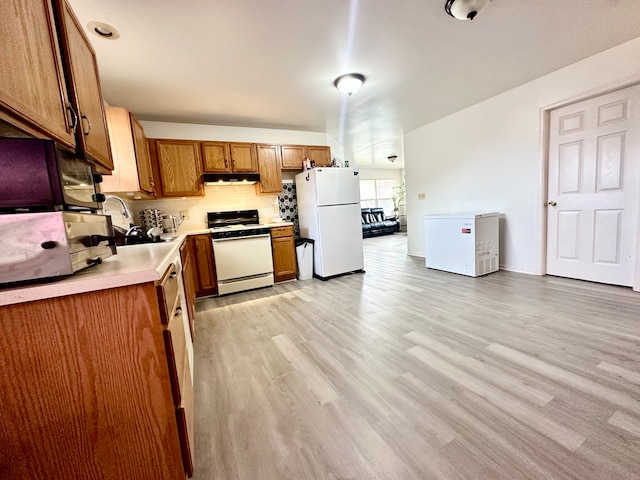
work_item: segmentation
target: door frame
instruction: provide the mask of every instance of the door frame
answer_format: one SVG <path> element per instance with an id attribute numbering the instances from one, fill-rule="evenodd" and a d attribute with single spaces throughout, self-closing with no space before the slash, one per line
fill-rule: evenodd
<path id="1" fill-rule="evenodd" d="M 552 110 L 594 98 L 628 88 L 640 85 L 640 79 L 631 83 L 627 83 L 612 87 L 582 93 L 552 104 L 547 105 L 540 108 L 540 119 L 541 123 L 540 134 L 540 143 L 541 147 L 538 174 L 538 193 L 536 199 L 538 207 L 536 211 L 540 234 L 538 275 L 547 275 L 547 226 L 548 208 L 547 201 L 548 195 L 549 149 L 550 115 Z M 632 290 L 640 293 L 640 194 L 639 199 L 637 224 L 639 231 L 636 240 L 634 266 L 634 274 Z"/>

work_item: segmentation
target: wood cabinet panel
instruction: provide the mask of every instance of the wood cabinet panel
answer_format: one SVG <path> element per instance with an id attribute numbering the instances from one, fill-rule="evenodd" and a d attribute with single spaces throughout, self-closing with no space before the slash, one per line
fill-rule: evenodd
<path id="1" fill-rule="evenodd" d="M 258 163 L 258 167 L 260 175 L 260 182 L 256 184 L 258 193 L 281 193 L 282 189 L 282 179 L 280 153 L 280 149 L 278 145 L 274 145 L 256 144 Z"/>
<path id="2" fill-rule="evenodd" d="M 3 386 L 0 390 L 2 449 L 12 454 L 0 456 L 0 470 L 3 478 L 131 478 L 172 480 L 185 479 L 156 290 L 153 282 L 14 305 L 0 308 L 3 328 L 0 343 Z"/>
<path id="3" fill-rule="evenodd" d="M 302 170 L 302 163 L 306 155 L 305 152 L 305 146 L 299 145 L 281 145 L 282 169 L 285 170 Z"/>
<path id="4" fill-rule="evenodd" d="M 306 157 L 315 162 L 316 167 L 323 167 L 330 166 L 332 162 L 330 147 L 326 146 L 306 146 Z"/>
<path id="5" fill-rule="evenodd" d="M 153 143 L 157 162 L 161 188 L 163 197 L 198 196 L 202 196 L 204 191 L 202 180 L 202 165 L 199 142 L 195 141 L 156 139 Z"/>
<path id="6" fill-rule="evenodd" d="M 123 107 L 106 107 L 105 111 L 109 133 L 109 137 L 114 165 L 113 174 L 105 176 L 101 188 L 102 192 L 118 193 L 126 195 L 139 192 L 145 197 L 156 198 L 156 190 L 147 140 L 142 127 L 132 114 Z"/>
<path id="7" fill-rule="evenodd" d="M 256 173 L 258 170 L 255 145 L 250 143 L 230 143 L 229 148 L 231 163 L 231 172 Z"/>
<path id="8" fill-rule="evenodd" d="M 203 170 L 208 173 L 256 173 L 258 169 L 255 145 L 251 143 L 240 143 L 212 142 L 201 142 L 203 161 Z"/>
<path id="9" fill-rule="evenodd" d="M 0 69 L 0 118 L 36 136 L 53 138 L 70 148 L 75 148 L 75 139 L 70 120 L 69 101 L 52 7 L 51 0 L 15 0 L 0 2 L 0 55 L 3 65 Z"/>
<path id="10" fill-rule="evenodd" d="M 217 280 L 216 276 L 212 245 L 211 236 L 207 234 L 202 234 L 198 235 L 193 235 L 189 237 L 193 243 L 193 247 L 195 256 L 196 280 L 196 297 L 200 297 L 210 295 L 217 293 Z"/>
<path id="11" fill-rule="evenodd" d="M 102 95 L 96 59 L 95 54 L 78 20 L 68 3 L 63 0 L 58 0 L 63 2 L 62 9 L 62 18 L 64 26 L 61 30 L 62 38 L 66 38 L 62 45 L 66 53 L 65 57 L 68 61 L 67 66 L 67 77 L 73 80 L 69 83 L 72 97 L 76 99 L 78 117 L 78 141 L 82 150 L 87 157 L 109 170 L 113 169 Z"/>
<path id="12" fill-rule="evenodd" d="M 182 276 L 186 298 L 185 299 L 189 322 L 189 326 L 192 342 L 195 338 L 194 333 L 195 302 L 196 296 L 196 268 L 193 241 L 188 237 L 187 237 L 180 249 L 180 254 L 182 266 Z"/>
<path id="13" fill-rule="evenodd" d="M 209 173 L 224 173 L 229 171 L 230 167 L 229 156 L 230 158 L 229 148 L 229 144 L 222 142 L 201 142 L 201 146 L 203 159 L 203 171 Z"/>
<path id="14" fill-rule="evenodd" d="M 295 250 L 293 226 L 286 226 L 284 227 L 275 227 L 271 229 L 272 241 L 272 250 L 274 269 L 274 279 L 276 283 L 288 280 L 292 280 L 296 277 L 297 265 Z"/>
<path id="15" fill-rule="evenodd" d="M 142 126 L 134 116 L 130 114 L 130 121 L 135 153 L 140 190 L 153 197 L 157 196 L 155 179 L 153 173 L 147 139 Z"/>

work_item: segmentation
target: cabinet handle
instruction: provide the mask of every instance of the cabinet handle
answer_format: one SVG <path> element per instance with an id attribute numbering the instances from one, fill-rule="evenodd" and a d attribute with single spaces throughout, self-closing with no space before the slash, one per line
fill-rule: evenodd
<path id="1" fill-rule="evenodd" d="M 86 120 L 87 126 L 88 124 L 88 128 L 85 132 L 84 130 L 84 135 L 87 136 L 90 134 L 91 128 L 91 123 L 87 116 L 83 114 L 82 117 L 81 115 L 82 120 Z"/>
<path id="2" fill-rule="evenodd" d="M 70 125 L 69 125 L 72 131 L 75 132 L 77 125 L 77 115 L 75 111 L 73 109 L 70 103 L 67 104 L 67 109 L 70 115 Z"/>
<path id="3" fill-rule="evenodd" d="M 174 317 L 179 317 L 182 313 L 182 307 L 177 307 L 174 314 Z"/>

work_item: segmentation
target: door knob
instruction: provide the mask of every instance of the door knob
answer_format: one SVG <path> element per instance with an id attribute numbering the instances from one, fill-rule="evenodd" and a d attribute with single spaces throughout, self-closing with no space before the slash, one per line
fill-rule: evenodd
<path id="1" fill-rule="evenodd" d="M 549 201 L 548 204 L 549 205 L 553 207 L 554 207 L 558 204 L 554 201 Z"/>

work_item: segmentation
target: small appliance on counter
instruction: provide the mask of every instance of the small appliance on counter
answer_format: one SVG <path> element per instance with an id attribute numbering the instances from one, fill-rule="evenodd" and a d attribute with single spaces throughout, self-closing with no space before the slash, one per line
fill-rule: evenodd
<path id="1" fill-rule="evenodd" d="M 183 221 L 174 215 L 163 215 L 162 218 L 162 227 L 163 233 L 165 237 L 173 237 L 177 236 L 177 229 Z"/>
<path id="2" fill-rule="evenodd" d="M 64 211 L 0 215 L 0 285 L 69 275 L 84 268 L 101 263 L 105 259 L 116 253 L 114 233 L 110 217 L 96 214 Z"/>
<path id="3" fill-rule="evenodd" d="M 97 214 L 105 196 L 96 192 L 95 185 L 102 180 L 101 176 L 94 174 L 92 165 L 52 140 L 32 138 L 12 138 L 0 137 L 0 281 L 2 285 L 68 275 L 87 267 L 101 263 L 107 257 L 116 254 L 115 237 L 111 217 Z"/>
<path id="4" fill-rule="evenodd" d="M 102 176 L 93 173 L 91 164 L 77 157 L 51 140 L 28 138 L 0 138 L 0 213 L 20 213 L 46 211 L 73 210 L 77 211 L 84 210 L 96 211 L 105 198 L 102 194 L 96 193 L 95 184 L 102 181 Z"/>

